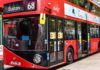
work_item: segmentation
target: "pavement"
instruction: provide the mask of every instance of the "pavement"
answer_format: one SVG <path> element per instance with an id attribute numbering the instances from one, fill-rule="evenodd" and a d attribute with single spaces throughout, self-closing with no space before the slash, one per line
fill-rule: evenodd
<path id="1" fill-rule="evenodd" d="M 66 66 L 62 67 L 56 70 L 100 70 L 100 53 L 97 53 L 97 54 L 87 57 L 84 59 L 78 61 Z"/>
<path id="2" fill-rule="evenodd" d="M 79 60 L 69 65 L 65 65 L 58 68 L 55 70 L 100 70 L 100 53 L 96 53 L 98 54 L 95 54 L 91 56 L 85 58 L 81 60 Z M 25 68 L 21 69 L 19 68 L 17 69 L 16 67 L 6 66 L 8 65 L 4 66 L 5 70 L 29 70 L 31 69 L 23 69 Z M 9 68 L 10 68 L 11 69 L 9 69 Z M 0 70 L 1 70 L 1 69 L 0 68 Z M 53 68 L 53 70 L 54 70 L 54 69 Z"/>

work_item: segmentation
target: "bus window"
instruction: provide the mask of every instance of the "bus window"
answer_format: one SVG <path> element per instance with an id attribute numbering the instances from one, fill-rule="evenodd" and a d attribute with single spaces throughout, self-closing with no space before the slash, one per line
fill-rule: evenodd
<path id="1" fill-rule="evenodd" d="M 75 22 L 70 20 L 66 20 L 65 23 L 64 32 L 65 30 L 65 39 L 70 40 L 75 39 Z"/>
<path id="2" fill-rule="evenodd" d="M 99 28 L 95 26 L 91 26 L 90 29 L 90 33 L 92 38 L 98 38 L 99 36 Z"/>
<path id="3" fill-rule="evenodd" d="M 16 32 L 15 29 L 16 28 L 9 27 L 9 31 L 8 35 L 11 36 L 15 36 L 16 33 L 14 32 Z"/>
<path id="4" fill-rule="evenodd" d="M 37 17 L 29 17 L 27 18 L 14 18 L 13 20 L 11 19 L 7 19 L 9 20 L 5 21 L 5 23 L 4 27 L 7 27 L 5 28 L 5 32 L 4 36 L 5 35 L 4 37 L 5 41 L 5 45 L 8 44 L 8 47 L 13 50 L 19 50 L 19 51 L 23 50 L 27 51 L 25 50 L 39 50 L 43 51 L 46 50 L 46 47 L 44 43 L 45 37 L 45 32 L 46 34 L 45 29 L 45 25 L 40 25 L 39 22 L 39 18 Z"/>

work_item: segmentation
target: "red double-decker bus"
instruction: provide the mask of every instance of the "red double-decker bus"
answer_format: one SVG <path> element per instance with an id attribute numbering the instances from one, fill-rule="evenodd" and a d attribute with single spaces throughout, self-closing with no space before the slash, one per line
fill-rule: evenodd
<path id="1" fill-rule="evenodd" d="M 68 63 L 72 63 L 73 61 L 86 56 L 94 53 L 98 51 L 99 48 L 100 50 L 100 28 L 99 26 L 100 22 L 100 18 L 97 14 L 96 16 L 96 10 L 94 5 L 88 1 L 82 0 L 6 0 L 5 3 L 4 8 L 4 12 L 3 19 L 4 17 L 3 24 L 4 30 L 3 34 L 4 40 L 3 38 L 4 44 L 4 63 L 8 65 L 16 66 L 21 67 L 39 69 L 49 69 L 62 64 Z"/>

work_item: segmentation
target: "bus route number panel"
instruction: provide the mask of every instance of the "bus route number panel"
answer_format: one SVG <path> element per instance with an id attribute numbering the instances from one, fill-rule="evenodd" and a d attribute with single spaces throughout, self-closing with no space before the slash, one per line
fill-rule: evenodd
<path id="1" fill-rule="evenodd" d="M 24 0 L 22 1 L 14 2 L 6 4 L 5 3 L 4 10 L 5 15 L 6 14 L 20 12 L 31 11 L 35 11 L 36 10 L 37 0 Z"/>

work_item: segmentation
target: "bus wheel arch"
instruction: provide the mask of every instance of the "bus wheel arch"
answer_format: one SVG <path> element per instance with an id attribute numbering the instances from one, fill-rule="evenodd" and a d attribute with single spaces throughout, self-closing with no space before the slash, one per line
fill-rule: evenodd
<path id="1" fill-rule="evenodd" d="M 68 48 L 68 49 L 66 53 L 66 60 L 68 64 L 72 63 L 74 60 L 74 50 L 73 46 L 70 45 Z"/>

